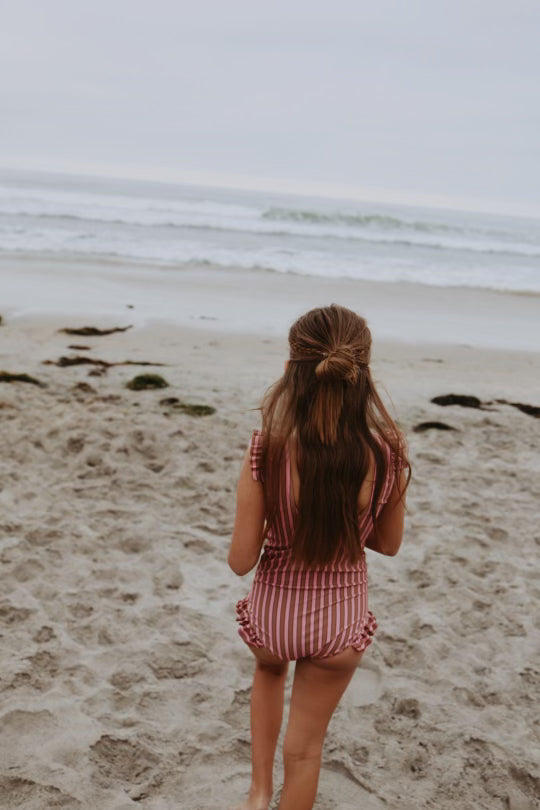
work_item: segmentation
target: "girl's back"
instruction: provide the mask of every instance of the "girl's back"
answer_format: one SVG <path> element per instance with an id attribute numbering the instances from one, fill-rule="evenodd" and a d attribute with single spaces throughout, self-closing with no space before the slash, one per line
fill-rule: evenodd
<path id="1" fill-rule="evenodd" d="M 264 550 L 259 562 L 250 594 L 237 603 L 237 618 L 240 623 L 239 633 L 246 643 L 268 649 L 278 657 L 287 660 L 309 657 L 325 657 L 336 654 L 350 646 L 357 650 L 364 650 L 370 642 L 377 626 L 375 618 L 367 607 L 367 571 L 364 547 L 373 530 L 373 511 L 377 517 L 386 503 L 396 482 L 397 471 L 390 446 L 379 438 L 387 458 L 386 475 L 376 507 L 372 510 L 375 482 L 375 464 L 373 459 L 368 474 L 359 487 L 358 498 L 358 521 L 361 550 L 357 558 L 352 561 L 338 543 L 333 559 L 323 564 L 309 565 L 293 559 L 294 526 L 300 494 L 300 481 L 295 444 L 286 445 L 277 521 L 266 527 Z M 255 430 L 249 446 L 250 469 L 253 479 L 264 486 L 264 438 L 261 431 Z"/>

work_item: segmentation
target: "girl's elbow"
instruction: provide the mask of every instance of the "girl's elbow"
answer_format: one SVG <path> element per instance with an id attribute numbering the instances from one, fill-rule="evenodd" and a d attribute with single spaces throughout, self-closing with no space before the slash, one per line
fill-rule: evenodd
<path id="1" fill-rule="evenodd" d="M 376 550 L 385 556 L 389 556 L 393 557 L 396 556 L 401 547 L 402 539 L 402 533 L 398 535 L 386 535 L 379 539 Z"/>
<path id="2" fill-rule="evenodd" d="M 237 559 L 233 555 L 229 554 L 228 560 L 228 564 L 231 569 L 235 574 L 239 576 L 243 576 L 250 572 L 253 568 L 256 563 L 249 561 Z"/>
<path id="3" fill-rule="evenodd" d="M 402 536 L 400 535 L 399 537 L 394 539 L 389 542 L 387 541 L 382 547 L 382 553 L 386 556 L 396 556 L 400 549 L 402 541 Z"/>

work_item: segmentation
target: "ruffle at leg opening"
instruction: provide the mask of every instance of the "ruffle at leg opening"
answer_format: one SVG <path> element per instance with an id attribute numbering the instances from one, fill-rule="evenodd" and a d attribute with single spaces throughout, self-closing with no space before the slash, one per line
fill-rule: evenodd
<path id="1" fill-rule="evenodd" d="M 356 651 L 364 651 L 371 643 L 378 626 L 374 614 L 370 611 L 368 611 L 362 630 L 357 633 L 352 639 L 350 644 Z"/>
<path id="2" fill-rule="evenodd" d="M 263 642 L 260 640 L 252 626 L 248 608 L 249 602 L 249 597 L 245 597 L 236 603 L 236 620 L 240 625 L 238 629 L 238 632 L 240 636 L 246 643 L 256 647 L 261 648 L 264 646 Z"/>

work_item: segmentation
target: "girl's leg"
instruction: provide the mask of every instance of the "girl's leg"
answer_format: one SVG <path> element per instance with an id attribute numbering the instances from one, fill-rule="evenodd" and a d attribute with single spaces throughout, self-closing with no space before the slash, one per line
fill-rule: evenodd
<path id="1" fill-rule="evenodd" d="M 276 745 L 282 722 L 285 685 L 289 662 L 280 660 L 265 649 L 250 647 L 256 658 L 255 672 L 251 698 L 252 775 L 252 780 L 248 797 L 236 810 L 267 810 L 273 791 L 273 769 Z"/>
<path id="2" fill-rule="evenodd" d="M 323 743 L 328 724 L 333 713 L 361 660 L 362 653 L 348 648 L 337 655 L 324 659 L 301 659 L 297 661 L 293 684 L 288 724 L 283 747 L 284 765 L 284 784 L 278 810 L 311 810 L 316 797 Z"/>

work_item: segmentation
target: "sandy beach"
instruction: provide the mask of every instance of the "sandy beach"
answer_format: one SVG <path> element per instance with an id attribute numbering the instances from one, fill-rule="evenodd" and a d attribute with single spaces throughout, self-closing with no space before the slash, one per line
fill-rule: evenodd
<path id="1" fill-rule="evenodd" d="M 409 440 L 413 472 L 404 545 L 395 559 L 369 553 L 370 607 L 379 622 L 378 632 L 331 723 L 323 758 L 317 810 L 389 809 L 533 810 L 540 794 L 538 718 L 540 624 L 537 612 L 540 479 L 540 422 L 515 404 L 540 405 L 537 297 L 481 292 L 450 291 L 348 282 L 264 276 L 256 307 L 241 317 L 255 293 L 240 282 L 230 290 L 231 307 L 213 308 L 220 295 L 187 275 L 174 288 L 169 280 L 146 296 L 135 270 L 122 296 L 94 278 L 93 295 L 85 298 L 82 282 L 55 303 L 56 275 L 32 298 L 32 273 L 10 275 L 9 260 L 2 259 L 0 273 L 6 293 L 0 337 L 2 371 L 30 375 L 43 384 L 1 382 L 2 469 L 0 556 L 0 808 L 12 809 L 199 810 L 225 808 L 244 797 L 249 781 L 249 695 L 253 660 L 237 634 L 233 604 L 248 592 L 252 575 L 239 580 L 226 565 L 237 475 L 252 429 L 259 426 L 257 407 L 264 389 L 280 374 L 286 354 L 285 325 L 311 301 L 344 303 L 375 317 L 373 371 Z M 125 383 L 144 372 L 161 373 L 169 387 L 158 390 L 129 390 Z M 439 406 L 430 399 L 451 393 L 478 397 L 482 407 Z M 65 327 L 126 327 L 131 329 L 103 336 L 73 336 L 58 331 Z M 105 362 L 66 365 L 44 362 L 79 356 Z M 214 414 L 195 416 L 185 405 L 211 405 Z M 423 422 L 442 422 L 451 429 L 413 430 Z M 168 321 L 156 318 L 160 295 Z"/>

